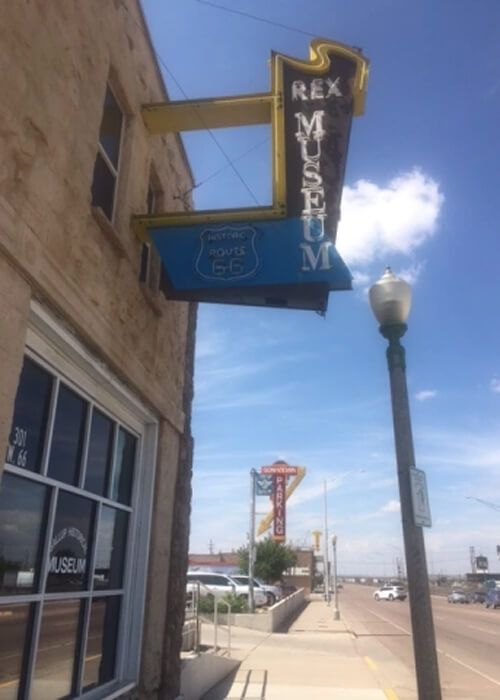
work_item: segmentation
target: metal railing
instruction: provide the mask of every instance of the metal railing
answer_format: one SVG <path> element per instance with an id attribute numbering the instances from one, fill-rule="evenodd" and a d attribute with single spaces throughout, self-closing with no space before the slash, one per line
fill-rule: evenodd
<path id="1" fill-rule="evenodd" d="M 227 608 L 227 643 L 226 647 L 228 656 L 231 657 L 231 605 L 226 601 L 217 597 L 209 588 L 199 581 L 194 581 L 195 587 L 187 597 L 185 608 L 185 614 L 183 632 L 183 650 L 185 646 L 184 641 L 188 635 L 193 634 L 193 625 L 189 625 L 190 621 L 195 621 L 194 630 L 195 633 L 192 647 L 194 652 L 199 653 L 201 642 L 201 626 L 202 622 L 200 617 L 199 606 L 201 597 L 201 593 L 208 595 L 214 598 L 214 605 L 213 622 L 214 632 L 213 653 L 217 654 L 219 650 L 218 641 L 218 631 L 220 627 L 218 617 L 218 604 L 221 603 Z"/>

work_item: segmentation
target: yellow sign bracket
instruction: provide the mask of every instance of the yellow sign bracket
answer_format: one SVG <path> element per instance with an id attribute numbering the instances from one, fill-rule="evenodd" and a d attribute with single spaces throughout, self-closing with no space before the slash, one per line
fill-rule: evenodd
<path id="1" fill-rule="evenodd" d="M 328 70 L 335 55 L 350 59 L 356 66 L 352 88 L 354 116 L 363 114 L 369 63 L 359 51 L 340 43 L 324 39 L 314 39 L 310 45 L 310 61 L 299 60 L 274 52 L 271 58 L 271 91 L 267 93 L 247 94 L 233 96 L 149 104 L 142 107 L 142 115 L 145 124 L 151 134 L 266 124 L 271 124 L 272 138 L 272 206 L 245 209 L 217 210 L 132 216 L 132 228 L 141 241 L 149 240 L 148 228 L 196 224 L 202 222 L 228 222 L 286 218 L 286 173 L 283 94 L 283 65 L 287 64 L 311 74 L 320 76 Z"/>

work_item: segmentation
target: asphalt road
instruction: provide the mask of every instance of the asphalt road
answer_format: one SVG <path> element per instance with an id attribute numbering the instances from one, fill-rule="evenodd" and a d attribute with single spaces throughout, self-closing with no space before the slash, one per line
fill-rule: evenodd
<path id="1" fill-rule="evenodd" d="M 481 605 L 448 604 L 445 597 L 432 596 L 432 604 L 443 698 L 447 700 L 498 700 L 500 696 L 500 610 L 487 609 Z M 358 645 L 363 645 L 375 640 L 379 643 L 380 655 L 378 665 L 385 670 L 397 693 L 398 698 L 411 700 L 415 698 L 414 667 L 410 617 L 408 601 L 375 601 L 372 596 L 374 588 L 347 584 L 341 592 L 339 607 L 343 618 L 356 635 Z M 391 664 L 388 659 L 396 657 L 399 664 Z M 411 673 L 407 675 L 400 670 L 404 667 Z M 377 654 L 372 645 L 370 652 L 372 656 Z M 413 684 L 407 681 L 412 674 Z M 390 655 L 384 654 L 383 650 L 389 651 Z"/>

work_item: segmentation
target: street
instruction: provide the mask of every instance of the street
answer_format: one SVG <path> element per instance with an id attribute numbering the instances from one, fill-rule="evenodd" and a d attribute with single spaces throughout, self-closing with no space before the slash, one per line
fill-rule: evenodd
<path id="1" fill-rule="evenodd" d="M 482 605 L 449 604 L 445 597 L 432 595 L 432 603 L 443 699 L 484 700 L 497 700 L 500 695 L 500 672 L 498 666 L 500 651 L 500 610 L 487 609 Z M 403 602 L 375 601 L 372 596 L 375 588 L 347 583 L 339 594 L 341 616 L 356 636 L 359 652 L 369 655 L 386 676 L 400 700 L 415 699 L 415 686 L 408 688 L 408 676 L 403 671 L 403 666 L 413 671 L 414 667 L 409 606 L 408 599 Z M 388 650 L 399 663 L 395 664 L 384 651 Z"/>

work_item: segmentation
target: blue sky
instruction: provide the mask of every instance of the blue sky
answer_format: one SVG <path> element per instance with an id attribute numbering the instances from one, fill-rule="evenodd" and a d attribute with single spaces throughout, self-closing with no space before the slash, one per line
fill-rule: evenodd
<path id="1" fill-rule="evenodd" d="M 249 471 L 279 459 L 307 468 L 307 475 L 287 505 L 288 539 L 295 544 L 310 546 L 314 529 L 323 530 L 323 487 L 327 479 L 329 532 L 338 534 L 339 572 L 393 574 L 395 557 L 401 554 L 402 541 L 385 348 L 367 301 L 366 289 L 381 275 L 386 264 L 413 284 L 413 303 L 406 337 L 408 380 L 417 466 L 426 470 L 433 521 L 425 533 L 429 568 L 432 572 L 461 573 L 469 571 L 469 546 L 490 558 L 490 570 L 500 570 L 495 548 L 500 542 L 500 513 L 466 497 L 471 496 L 500 504 L 500 365 L 498 201 L 500 150 L 500 66 L 499 55 L 500 3 L 496 0 L 419 0 L 221 0 L 211 3 L 194 0 L 142 0 L 171 100 L 268 91 L 270 86 L 268 61 L 271 50 L 306 59 L 310 40 L 317 35 L 361 48 L 371 62 L 365 115 L 353 121 L 337 245 L 355 278 L 354 291 L 331 293 L 326 318 L 312 312 L 199 305 L 193 425 L 195 446 L 191 538 L 191 552 L 226 551 L 246 543 L 249 515 Z M 244 180 L 244 187 L 208 133 L 186 133 L 184 140 L 198 187 L 193 192 L 197 209 L 262 205 L 270 202 L 270 147 L 267 127 L 217 130 L 216 137 Z M 259 498 L 258 519 L 269 510 L 269 501 Z M 264 22 L 227 11 L 223 7 L 260 17 Z"/>

